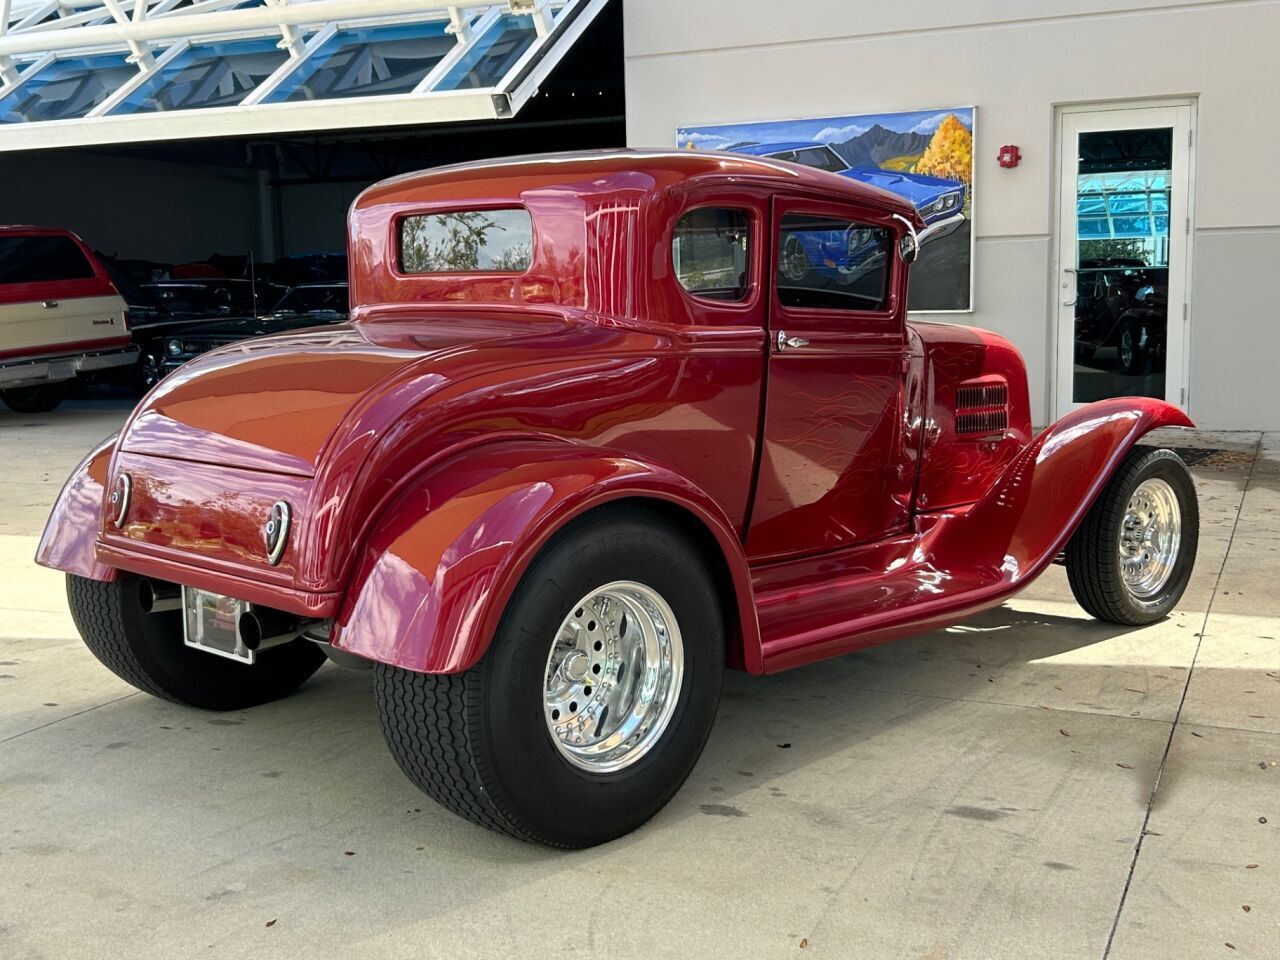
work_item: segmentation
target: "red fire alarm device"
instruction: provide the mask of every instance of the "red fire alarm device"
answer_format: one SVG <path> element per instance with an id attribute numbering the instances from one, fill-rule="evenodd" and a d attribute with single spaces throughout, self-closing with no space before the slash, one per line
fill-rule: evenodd
<path id="1" fill-rule="evenodd" d="M 1000 148 L 998 155 L 998 163 L 1003 168 L 1014 168 L 1019 164 L 1021 157 L 1019 149 L 1016 145 L 1005 145 Z"/>

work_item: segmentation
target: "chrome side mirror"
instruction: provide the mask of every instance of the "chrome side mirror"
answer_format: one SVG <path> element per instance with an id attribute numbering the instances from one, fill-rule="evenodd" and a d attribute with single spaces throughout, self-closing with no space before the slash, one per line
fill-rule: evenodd
<path id="1" fill-rule="evenodd" d="M 892 217 L 906 225 L 907 233 L 900 238 L 898 246 L 901 259 L 906 264 L 914 263 L 919 256 L 919 243 L 917 234 L 913 224 L 907 218 L 895 213 Z"/>

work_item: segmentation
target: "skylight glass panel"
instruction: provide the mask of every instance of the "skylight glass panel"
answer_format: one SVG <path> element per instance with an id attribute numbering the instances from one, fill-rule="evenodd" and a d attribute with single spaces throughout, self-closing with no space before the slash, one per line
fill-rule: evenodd
<path id="1" fill-rule="evenodd" d="M 455 90 L 494 87 L 529 48 L 537 37 L 532 16 L 508 15 L 501 16 L 451 69 L 437 86 L 436 90 Z"/>
<path id="2" fill-rule="evenodd" d="M 445 21 L 340 30 L 306 59 L 263 100 L 267 103 L 290 102 L 411 93 L 422 80 L 456 45 L 455 37 L 445 32 Z"/>
<path id="3" fill-rule="evenodd" d="M 110 96 L 113 92 L 138 74 L 137 67 L 125 61 L 125 52 L 92 56 L 61 58 L 53 61 L 0 98 L 0 123 L 20 123 L 82 118 Z"/>
<path id="4" fill-rule="evenodd" d="M 167 63 L 111 111 L 111 115 L 161 112 L 236 105 L 286 61 L 288 52 L 279 48 L 279 36 L 264 37 L 192 45 Z"/>

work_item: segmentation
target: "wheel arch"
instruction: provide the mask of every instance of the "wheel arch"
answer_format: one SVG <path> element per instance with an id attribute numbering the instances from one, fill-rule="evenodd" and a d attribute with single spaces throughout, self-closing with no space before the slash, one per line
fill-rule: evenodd
<path id="1" fill-rule="evenodd" d="M 666 498 L 645 493 L 636 493 L 603 502 L 575 516 L 556 532 L 603 512 L 633 509 L 653 513 L 678 529 L 692 540 L 699 555 L 706 563 L 715 587 L 725 629 L 725 663 L 732 669 L 749 670 L 747 648 L 748 631 L 743 624 L 747 619 L 755 630 L 754 599 L 751 600 L 751 617 L 745 617 L 739 603 L 739 591 L 729 562 L 715 534 L 703 518 L 686 506 Z"/>
<path id="2" fill-rule="evenodd" d="M 506 443 L 470 452 L 434 468 L 382 512 L 359 554 L 333 629 L 333 646 L 365 658 L 425 673 L 462 673 L 484 656 L 504 609 L 528 566 L 561 529 L 593 511 L 631 503 L 657 512 L 689 535 L 711 567 L 725 616 L 728 661 L 754 673 L 762 670 L 761 646 L 750 577 L 738 534 L 720 507 L 700 488 L 668 468 L 631 457 L 551 443 Z"/>
<path id="3" fill-rule="evenodd" d="M 109 464 L 118 440 L 118 434 L 106 438 L 90 451 L 71 473 L 55 501 L 38 545 L 35 558 L 37 564 L 98 581 L 113 581 L 119 576 L 118 571 L 96 560 L 94 549 L 100 526 Z"/>

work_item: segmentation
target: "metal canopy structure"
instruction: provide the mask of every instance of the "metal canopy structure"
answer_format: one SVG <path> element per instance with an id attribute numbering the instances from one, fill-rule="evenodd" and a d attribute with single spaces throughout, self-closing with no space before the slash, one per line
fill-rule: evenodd
<path id="1" fill-rule="evenodd" d="M 426 0 L 0 0 L 0 151 L 150 141 L 503 119 L 515 115 L 609 0 L 459 0 L 449 3 Z"/>

